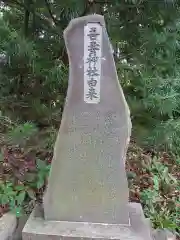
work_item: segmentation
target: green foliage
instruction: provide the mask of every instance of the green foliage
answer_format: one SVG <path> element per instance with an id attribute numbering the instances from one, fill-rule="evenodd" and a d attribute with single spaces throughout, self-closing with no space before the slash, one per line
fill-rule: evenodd
<path id="1" fill-rule="evenodd" d="M 17 144 L 23 146 L 25 146 L 28 140 L 30 140 L 34 135 L 38 133 L 38 130 L 35 125 L 27 122 L 26 123 L 17 125 L 16 127 L 12 128 L 12 130 L 8 132 L 6 136 L 7 140 L 11 145 L 15 145 Z"/>
<path id="2" fill-rule="evenodd" d="M 57 133 L 57 129 L 56 129 L 52 126 L 45 128 L 44 127 L 42 131 L 33 123 L 29 122 L 21 123 L 17 121 L 13 122 L 10 118 L 2 116 L 2 120 L 0 123 L 0 129 L 2 129 L 0 136 L 0 145 L 5 145 L 14 147 L 17 146 L 23 149 L 26 153 L 31 152 L 36 152 L 40 151 L 47 152 L 52 152 Z"/>
<path id="3" fill-rule="evenodd" d="M 151 178 L 152 184 L 151 188 L 144 189 L 140 194 L 141 200 L 144 207 L 144 211 L 146 216 L 150 218 L 155 228 L 165 228 L 175 232 L 177 232 L 179 228 L 179 221 L 180 217 L 179 206 L 180 202 L 179 193 L 180 181 L 174 176 L 169 171 L 168 166 L 162 163 L 158 158 L 154 158 L 149 162 L 143 165 L 147 172 L 151 174 Z"/>
<path id="4" fill-rule="evenodd" d="M 133 134 L 137 141 L 147 147 L 170 149 L 174 152 L 179 153 L 180 134 L 179 117 L 180 100 L 179 77 L 180 73 L 179 66 L 179 35 L 180 27 L 179 20 L 180 6 L 179 2 L 161 0 L 157 2 L 144 0 L 125 0 L 121 1 L 113 0 L 109 2 L 103 1 L 80 1 L 68 0 L 65 4 L 58 0 L 53 1 L 35 1 L 17 2 L 11 1 L 3 1 L 8 8 L 2 8 L 3 16 L 0 20 L 0 56 L 4 56 L 0 69 L 0 108 L 3 115 L 15 121 L 34 123 L 42 128 L 52 126 L 56 128 L 59 124 L 67 88 L 68 62 L 67 55 L 62 34 L 69 21 L 74 17 L 81 16 L 91 13 L 99 13 L 105 16 L 108 30 L 114 49 L 114 54 L 117 65 L 119 77 L 131 110 L 133 123 Z M 120 49 L 120 57 L 118 54 Z"/>
<path id="5" fill-rule="evenodd" d="M 27 187 L 23 185 L 18 185 L 14 186 L 12 182 L 4 182 L 6 183 L 0 182 L 0 205 L 3 205 L 1 206 L 7 205 L 11 212 L 15 213 L 17 217 L 18 217 L 22 216 L 23 212 L 23 208 L 22 206 L 27 196 L 29 196 L 30 198 L 34 197 L 28 193 L 33 191 Z"/>
<path id="6" fill-rule="evenodd" d="M 140 48 L 139 52 L 140 56 L 137 63 L 126 61 L 126 63 L 118 63 L 119 74 L 123 80 L 124 87 L 127 99 L 129 103 L 132 114 L 132 118 L 134 126 L 134 135 L 137 141 L 143 142 L 145 146 L 168 149 L 179 154 L 179 143 L 180 139 L 179 136 L 180 127 L 179 123 L 180 93 L 179 84 L 180 86 L 179 77 L 180 73 L 179 62 L 179 32 L 180 30 L 179 19 L 175 19 L 174 21 L 162 26 L 161 29 L 141 29 Z"/>
<path id="7" fill-rule="evenodd" d="M 0 29 L 2 29 L 2 34 L 0 34 L 0 54 L 5 54 L 6 58 L 6 62 L 1 67 L 0 76 L 1 80 L 0 84 L 1 88 L 0 97 L 0 108 L 3 114 L 7 115 L 12 119 L 17 119 L 36 122 L 36 123 L 46 125 L 59 121 L 61 115 L 56 112 L 62 108 L 66 91 L 67 71 L 65 66 L 61 60 L 52 61 L 52 56 L 46 57 L 42 49 L 38 49 L 39 46 L 30 40 L 25 38 L 1 19 L 0 22 Z"/>
<path id="8" fill-rule="evenodd" d="M 146 152 L 135 144 L 130 144 L 129 150 L 127 156 L 127 166 L 126 164 L 127 173 L 131 172 L 128 179 L 129 183 L 130 195 L 130 201 L 140 202 L 142 204 L 144 212 L 147 218 L 150 218 L 154 228 L 166 228 L 175 233 L 180 234 L 179 227 L 180 221 L 180 190 L 179 167 L 179 159 L 174 156 L 168 154 L 164 152 L 160 152 L 152 155 L 150 152 Z"/>
<path id="9" fill-rule="evenodd" d="M 53 129 L 51 128 L 41 134 L 35 124 L 27 122 L 23 124 L 13 123 L 8 117 L 8 127 L 6 128 L 6 132 L 2 134 L 0 143 L 3 147 L 0 156 L 0 200 L 0 212 L 9 210 L 16 214 L 17 217 L 19 217 L 27 211 L 26 207 L 29 202 L 35 203 L 44 190 L 49 172 L 50 168 L 49 161 L 50 156 L 48 154 L 52 149 L 54 140 L 54 136 Z M 39 152 L 39 156 L 37 156 L 37 152 Z M 39 159 L 43 158 L 44 160 Z"/>
<path id="10" fill-rule="evenodd" d="M 12 174 L 11 178 L 7 181 L 0 180 L 0 207 L 6 206 L 6 209 L 16 214 L 17 217 L 23 216 L 21 215 L 24 214 L 24 205 L 30 201 L 31 199 L 35 202 L 38 196 L 38 192 L 44 188 L 49 172 L 50 166 L 46 162 L 39 159 L 37 159 L 36 162 L 36 168 L 30 168 L 29 167 L 28 172 L 24 173 L 24 180 L 22 183 L 18 178 L 18 177 L 15 173 L 13 167 L 13 165 L 9 164 L 10 168 L 11 168 Z M 19 172 L 23 170 L 22 165 L 19 169 Z M 26 168 L 28 167 L 25 162 L 24 164 Z M 7 161 L 9 160 L 8 158 Z"/>
<path id="11" fill-rule="evenodd" d="M 39 159 L 37 159 L 37 167 L 38 171 L 37 176 L 36 185 L 37 189 L 40 189 L 45 185 L 47 177 L 48 177 L 50 168 L 50 165 L 48 165 L 43 161 Z"/>

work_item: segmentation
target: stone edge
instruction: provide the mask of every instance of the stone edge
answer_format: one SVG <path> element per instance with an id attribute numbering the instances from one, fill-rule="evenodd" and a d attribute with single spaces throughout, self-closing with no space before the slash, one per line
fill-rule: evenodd
<path id="1" fill-rule="evenodd" d="M 63 33 L 65 40 L 67 40 L 68 36 L 68 34 L 71 30 L 73 28 L 77 25 L 80 24 L 87 24 L 89 22 L 97 22 L 101 24 L 103 26 L 105 26 L 105 21 L 103 16 L 102 15 L 94 14 L 93 15 L 89 15 L 77 18 L 71 20 L 67 27 L 65 29 Z"/>
<path id="2" fill-rule="evenodd" d="M 16 230 L 17 224 L 17 219 L 15 215 L 10 213 L 7 213 L 3 215 L 0 219 L 0 240 L 7 240 L 12 239 L 13 236 Z"/>
<path id="3" fill-rule="evenodd" d="M 45 221 L 43 218 L 43 212 L 41 207 L 37 205 L 32 213 L 29 218 L 22 232 L 23 239 L 28 239 L 29 235 L 37 236 L 35 235 L 43 236 L 60 236 L 64 238 L 68 238 L 75 237 L 73 238 L 100 239 L 119 239 L 119 236 L 126 238 L 128 235 L 130 240 L 133 234 L 133 240 L 139 239 L 143 239 L 145 237 L 146 240 L 152 240 L 151 230 L 149 225 L 149 221 L 145 219 L 141 205 L 137 203 L 129 203 L 129 210 L 131 218 L 131 227 L 129 227 L 117 224 L 93 223 L 78 222 L 52 221 Z"/>

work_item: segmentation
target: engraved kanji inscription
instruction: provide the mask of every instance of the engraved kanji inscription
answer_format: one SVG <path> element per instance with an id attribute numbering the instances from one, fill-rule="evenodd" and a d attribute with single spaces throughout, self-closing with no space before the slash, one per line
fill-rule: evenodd
<path id="1" fill-rule="evenodd" d="M 102 41 L 101 43 L 102 33 L 102 28 L 100 24 L 96 23 L 90 23 L 85 26 L 84 31 L 84 101 L 87 103 L 92 103 L 96 104 L 100 102 L 100 86 L 101 66 L 101 49 Z"/>

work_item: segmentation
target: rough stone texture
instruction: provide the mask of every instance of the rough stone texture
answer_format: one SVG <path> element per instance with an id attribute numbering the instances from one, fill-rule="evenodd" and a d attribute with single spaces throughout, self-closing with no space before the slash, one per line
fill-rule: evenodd
<path id="1" fill-rule="evenodd" d="M 94 222 L 105 223 L 129 224 L 128 201 L 128 187 L 124 165 L 126 152 L 130 138 L 131 130 L 130 112 L 124 97 L 123 92 L 119 84 L 116 71 L 109 40 L 105 28 L 104 18 L 99 15 L 92 15 L 72 20 L 65 31 L 64 35 L 69 57 L 70 67 L 69 83 L 67 97 L 59 132 L 55 146 L 54 153 L 47 192 L 44 199 L 44 212 L 46 220 Z M 100 103 L 96 104 L 88 104 L 84 102 L 83 94 L 84 88 L 83 52 L 84 38 L 84 25 L 89 22 L 98 22 L 103 26 L 102 47 L 101 80 L 101 96 Z"/>
<path id="2" fill-rule="evenodd" d="M 14 214 L 8 213 L 4 215 L 0 218 L 0 240 L 7 240 L 11 239 L 13 235 L 16 228 L 17 223 L 16 216 Z"/>
<path id="3" fill-rule="evenodd" d="M 166 229 L 155 229 L 157 230 L 153 230 L 153 236 L 154 240 L 176 240 L 176 237 L 173 233 Z"/>
<path id="4" fill-rule="evenodd" d="M 149 227 L 144 217 L 143 211 L 140 204 L 132 203 L 128 206 L 130 217 L 130 224 L 131 226 L 115 224 L 95 223 L 79 222 L 57 221 L 46 221 L 42 216 L 41 210 L 38 205 L 34 210 L 27 222 L 23 230 L 23 240 L 57 240 L 62 239 L 60 240 L 83 239 L 100 239 L 107 240 L 111 239 L 128 240 L 152 240 L 151 235 Z"/>
<path id="5" fill-rule="evenodd" d="M 17 226 L 16 230 L 15 230 L 11 240 L 22 240 L 22 231 L 28 219 L 28 216 L 25 215 L 23 216 L 18 219 Z"/>

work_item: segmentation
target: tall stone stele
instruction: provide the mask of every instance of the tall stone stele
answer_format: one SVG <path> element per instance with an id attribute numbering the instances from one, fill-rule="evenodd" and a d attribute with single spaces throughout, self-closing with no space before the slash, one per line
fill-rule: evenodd
<path id="1" fill-rule="evenodd" d="M 69 83 L 66 101 L 63 114 L 60 128 L 55 145 L 53 159 L 46 193 L 44 197 L 43 210 L 44 214 L 42 216 L 38 206 L 32 213 L 23 231 L 23 240 L 42 240 L 68 238 L 86 238 L 95 239 L 99 238 L 108 239 L 151 239 L 149 226 L 144 217 L 141 206 L 137 204 L 128 203 L 128 188 L 125 170 L 125 158 L 130 138 L 131 130 L 130 112 L 121 87 L 118 80 L 111 47 L 106 30 L 103 16 L 97 15 L 91 15 L 72 20 L 67 28 L 64 32 L 65 41 L 69 58 Z"/>

